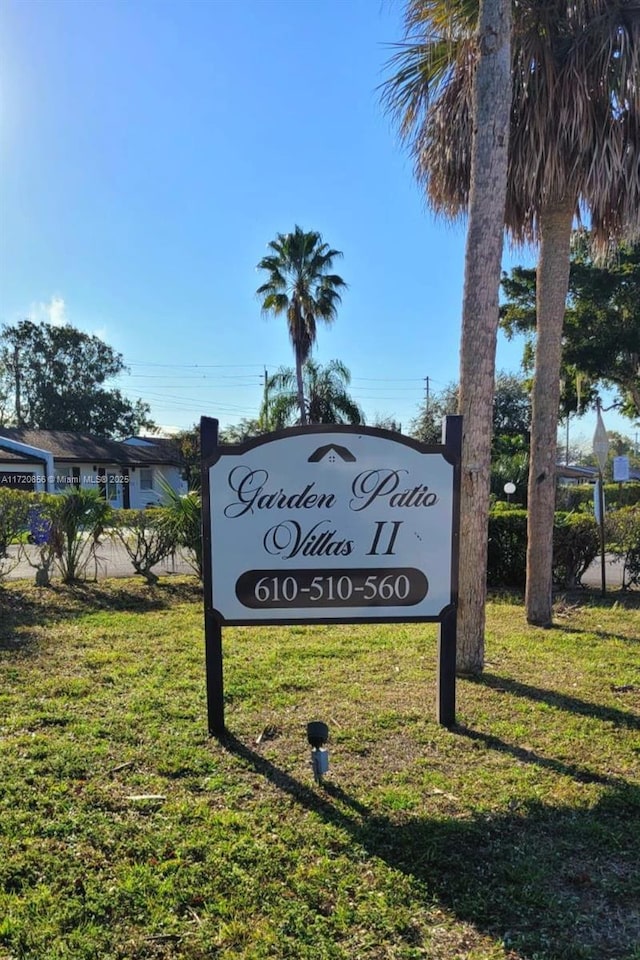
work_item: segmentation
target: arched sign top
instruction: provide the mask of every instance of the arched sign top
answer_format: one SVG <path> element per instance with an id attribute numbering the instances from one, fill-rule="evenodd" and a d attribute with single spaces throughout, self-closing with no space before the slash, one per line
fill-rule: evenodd
<path id="1" fill-rule="evenodd" d="M 311 433 L 316 434 L 341 434 L 359 437 L 377 437 L 388 440 L 394 444 L 401 445 L 417 450 L 422 453 L 437 453 L 454 465 L 459 462 L 459 453 L 456 453 L 456 445 L 447 443 L 428 445 L 397 432 L 379 428 L 336 424 L 320 424 L 301 427 L 291 427 L 254 437 L 237 444 L 215 445 L 214 452 L 207 457 L 203 449 L 203 464 L 209 465 L 222 454 L 231 451 L 243 453 L 261 445 L 270 444 L 282 439 L 299 436 L 307 436 Z M 217 424 L 217 421 L 207 418 L 202 418 L 210 424 Z M 447 417 L 449 421 L 461 421 L 460 417 Z"/>

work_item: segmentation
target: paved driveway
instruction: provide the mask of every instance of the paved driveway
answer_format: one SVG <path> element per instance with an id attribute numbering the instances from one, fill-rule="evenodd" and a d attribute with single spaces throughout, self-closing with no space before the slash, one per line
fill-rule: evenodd
<path id="1" fill-rule="evenodd" d="M 91 560 L 87 569 L 87 573 L 90 578 L 96 574 L 98 578 L 111 577 L 124 577 L 135 576 L 135 572 L 128 556 L 122 544 L 106 539 L 100 546 L 97 553 L 96 561 Z M 154 572 L 160 575 L 170 573 L 193 573 L 192 567 L 180 556 L 173 558 L 168 558 L 154 568 Z M 35 579 L 35 569 L 29 564 L 28 560 L 22 559 L 10 572 L 7 579 Z M 28 556 L 34 558 L 37 554 L 37 548 L 28 545 L 25 549 Z M 18 557 L 19 548 L 10 546 L 8 554 Z"/>

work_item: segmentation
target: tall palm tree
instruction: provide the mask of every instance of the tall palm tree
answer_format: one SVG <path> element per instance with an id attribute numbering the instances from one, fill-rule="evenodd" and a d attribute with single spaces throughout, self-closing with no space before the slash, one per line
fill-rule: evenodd
<path id="1" fill-rule="evenodd" d="M 308 358 L 302 369 L 305 403 L 305 417 L 303 421 L 299 411 L 296 372 L 290 368 L 282 368 L 268 378 L 265 395 L 267 399 L 260 415 L 261 420 L 267 420 L 272 428 L 277 429 L 297 423 L 363 424 L 364 416 L 361 409 L 348 393 L 351 377 L 349 370 L 340 360 L 334 360 L 323 366 Z"/>
<path id="2" fill-rule="evenodd" d="M 335 319 L 341 298 L 339 291 L 347 286 L 340 276 L 330 273 L 335 259 L 343 255 L 340 251 L 329 248 L 317 231 L 306 232 L 296 225 L 292 233 L 278 235 L 267 245 L 272 252 L 260 260 L 257 268 L 268 273 L 268 280 L 258 288 L 257 294 L 262 300 L 262 312 L 286 315 L 290 338 L 294 349 L 298 405 L 301 423 L 306 424 L 306 415 L 302 367 L 310 355 L 316 340 L 316 328 L 318 319 L 329 324 Z"/>
<path id="3" fill-rule="evenodd" d="M 493 399 L 506 188 L 511 85 L 510 76 L 511 0 L 482 0 L 481 4 L 417 2 L 407 4 L 406 23 L 410 47 L 402 48 L 396 60 L 399 71 L 387 87 L 388 103 L 399 119 L 402 135 L 410 139 L 419 116 L 431 117 L 431 106 L 447 90 L 452 74 L 451 63 L 470 61 L 475 65 L 468 106 L 476 120 L 465 143 L 451 143 L 450 148 L 463 150 L 470 174 L 468 200 L 469 218 L 465 257 L 459 403 L 459 411 L 463 416 L 463 432 L 457 666 L 461 672 L 478 672 L 483 668 Z M 436 209 L 442 209 L 443 197 L 430 197 Z M 416 39 L 420 50 L 412 49 Z"/>
<path id="4" fill-rule="evenodd" d="M 562 329 L 568 285 L 571 229 L 580 210 L 587 213 L 596 242 L 604 247 L 613 237 L 637 233 L 640 225 L 640 4 L 635 0 L 571 0 L 541 3 L 537 0 L 513 2 L 512 108 L 505 224 L 514 242 L 538 242 L 536 353 L 528 501 L 529 505 L 526 609 L 529 622 L 546 625 L 552 620 L 552 542 Z M 473 126 L 472 83 L 476 58 L 472 30 L 478 11 L 478 0 L 407 0 L 408 38 L 392 62 L 396 71 L 387 88 L 387 102 L 398 118 L 401 134 L 410 145 L 417 174 L 435 208 L 454 218 L 467 208 L 470 185 L 470 139 Z M 441 27 L 445 9 L 454 25 L 445 39 Z"/>

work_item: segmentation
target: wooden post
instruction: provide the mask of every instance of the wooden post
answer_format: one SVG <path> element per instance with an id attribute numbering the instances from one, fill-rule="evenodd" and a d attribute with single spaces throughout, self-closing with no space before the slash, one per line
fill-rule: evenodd
<path id="1" fill-rule="evenodd" d="M 212 601 L 212 550 L 209 469 L 218 447 L 218 421 L 204 416 L 201 420 L 201 471 L 203 574 L 206 676 L 208 728 L 209 736 L 222 736 L 225 732 L 222 648 L 222 627 L 213 612 Z"/>
<path id="2" fill-rule="evenodd" d="M 222 629 L 220 624 L 211 614 L 209 609 L 205 614 L 205 639 L 206 673 L 208 730 L 210 736 L 222 736 L 225 732 L 222 645 Z"/>
<path id="3" fill-rule="evenodd" d="M 462 416 L 446 416 L 443 426 L 443 442 L 454 465 L 454 494 L 452 526 L 451 593 L 452 604 L 444 613 L 440 622 L 438 639 L 436 708 L 438 724 L 451 728 L 455 723 L 456 697 L 457 612 L 458 607 L 459 559 L 460 499 L 460 481 L 462 438 Z"/>
<path id="4" fill-rule="evenodd" d="M 439 724 L 451 728 L 455 723 L 456 699 L 456 651 L 457 629 L 457 609 L 454 605 L 442 618 L 439 628 L 437 666 L 437 719 Z"/>

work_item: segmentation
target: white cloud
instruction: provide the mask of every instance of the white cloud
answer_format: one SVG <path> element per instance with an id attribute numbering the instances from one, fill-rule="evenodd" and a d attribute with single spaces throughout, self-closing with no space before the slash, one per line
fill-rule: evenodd
<path id="1" fill-rule="evenodd" d="M 37 322 L 45 322 L 58 327 L 70 323 L 66 313 L 66 305 L 64 299 L 59 296 L 53 295 L 50 299 L 48 303 L 43 302 L 33 303 L 29 311 L 29 316 L 32 321 Z"/>
<path id="2" fill-rule="evenodd" d="M 52 295 L 48 301 L 33 302 L 27 312 L 20 315 L 20 319 L 26 315 L 33 323 L 47 323 L 55 327 L 59 327 L 70 324 L 80 329 L 84 327 L 72 322 L 68 315 L 65 299 L 58 295 Z M 108 342 L 108 328 L 105 324 L 93 329 L 84 328 L 85 332 L 97 337 L 106 343 Z"/>

